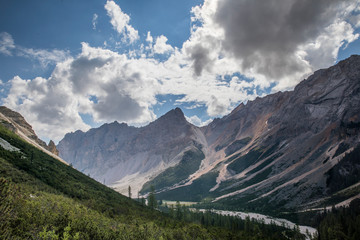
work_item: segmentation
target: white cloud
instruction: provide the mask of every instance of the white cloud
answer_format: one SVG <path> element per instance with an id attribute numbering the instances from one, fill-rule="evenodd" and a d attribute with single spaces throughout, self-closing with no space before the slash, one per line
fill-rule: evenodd
<path id="1" fill-rule="evenodd" d="M 153 37 L 151 35 L 150 31 L 147 32 L 147 36 L 146 40 L 147 42 L 152 43 L 153 41 Z"/>
<path id="2" fill-rule="evenodd" d="M 189 117 L 185 116 L 186 120 L 190 123 L 196 126 L 199 126 L 200 127 L 208 125 L 212 120 L 213 119 L 209 119 L 205 121 L 203 121 L 197 116 L 196 115 Z"/>
<path id="3" fill-rule="evenodd" d="M 127 122 L 131 124 L 143 124 L 155 119 L 155 115 L 149 110 L 150 106 L 156 103 L 155 95 L 158 82 L 154 77 L 143 77 L 148 70 L 156 69 L 158 63 L 140 59 L 134 60 L 127 59 L 126 55 L 122 55 L 105 49 L 91 47 L 87 44 L 83 43 L 82 53 L 77 57 L 57 64 L 52 74 L 48 79 L 38 78 L 27 80 L 16 77 L 11 80 L 11 89 L 6 99 L 4 99 L 4 104 L 11 108 L 21 112 L 29 121 L 40 136 L 46 136 L 59 141 L 66 132 L 73 131 L 80 129 L 85 130 L 89 128 L 82 120 L 80 114 L 91 114 L 96 122 L 117 120 Z M 89 97 L 96 97 L 97 103 L 91 101 Z M 138 66 L 142 66 L 139 71 Z"/>
<path id="4" fill-rule="evenodd" d="M 21 46 L 16 45 L 11 35 L 5 31 L 0 34 L 0 53 L 10 56 L 14 55 L 28 58 L 31 60 L 35 60 L 39 62 L 42 67 L 46 67 L 50 64 L 54 64 L 58 62 L 64 61 L 66 59 L 70 57 L 69 51 L 58 50 L 56 49 L 51 50 L 39 49 L 26 48 Z"/>
<path id="5" fill-rule="evenodd" d="M 147 52 L 149 57 L 152 57 L 154 55 L 153 46 L 153 38 L 149 30 L 147 33 L 146 41 L 148 44 L 145 48 L 145 49 Z"/>
<path id="6" fill-rule="evenodd" d="M 96 30 L 97 24 L 98 16 L 95 12 L 93 15 L 92 22 L 93 29 Z"/>
<path id="7" fill-rule="evenodd" d="M 70 57 L 70 55 L 69 51 L 58 50 L 56 49 L 53 50 L 37 49 L 28 48 L 18 47 L 18 55 L 21 56 L 26 57 L 32 60 L 38 60 L 42 67 L 46 67 L 50 64 L 55 64 L 59 62 L 63 61 Z"/>
<path id="8" fill-rule="evenodd" d="M 223 29 L 218 27 L 218 25 L 214 23 L 214 16 L 216 12 L 217 8 L 217 1 L 204 1 L 204 5 L 194 7 L 191 11 L 193 15 L 192 20 L 193 24 L 190 38 L 183 44 L 183 51 L 187 58 L 191 61 L 191 65 L 195 75 L 200 76 L 203 72 L 203 70 L 216 73 L 216 68 L 215 70 L 217 63 L 220 63 L 219 58 L 222 55 L 221 50 L 221 42 L 224 37 L 224 33 Z"/>
<path id="9" fill-rule="evenodd" d="M 0 35 L 0 53 L 4 54 L 5 55 L 12 56 L 12 50 L 16 48 L 15 47 L 14 41 L 12 37 L 9 33 L 5 32 L 1 32 Z"/>
<path id="10" fill-rule="evenodd" d="M 306 44 L 299 48 L 306 53 L 305 59 L 308 60 L 314 69 L 318 69 L 327 67 L 331 66 L 335 62 L 338 55 L 338 52 L 341 47 L 346 47 L 348 43 L 352 42 L 358 38 L 360 34 L 354 34 L 354 30 L 350 24 L 342 20 L 338 19 L 337 21 L 325 28 L 323 32 L 313 41 Z"/>
<path id="11" fill-rule="evenodd" d="M 354 24 L 355 27 L 358 28 L 360 27 L 360 14 L 356 15 L 355 15 L 351 17 L 351 23 Z"/>
<path id="12" fill-rule="evenodd" d="M 105 6 L 106 12 L 107 10 L 108 15 L 111 19 L 110 21 L 114 28 L 118 33 L 123 35 L 125 41 L 127 40 L 131 43 L 132 43 L 139 39 L 138 31 L 134 29 L 130 24 L 129 26 L 130 17 L 125 13 L 123 13 L 120 7 L 113 1 L 111 0 L 106 2 Z"/>
<path id="13" fill-rule="evenodd" d="M 194 109 L 205 106 L 202 104 L 197 103 L 193 103 L 189 106 L 186 106 L 183 108 L 188 109 Z M 175 105 L 176 103 L 178 101 L 175 101 Z M 181 105 L 180 103 L 179 105 Z"/>
<path id="14" fill-rule="evenodd" d="M 55 140 L 60 140 L 60 136 L 67 132 L 73 131 L 77 129 L 86 130 L 90 127 L 83 123 L 78 111 L 76 99 L 73 99 L 71 95 L 67 92 L 68 88 L 64 83 L 52 79 L 36 78 L 32 80 L 26 80 L 16 76 L 11 81 L 11 88 L 8 96 L 4 101 L 5 105 L 22 113 L 29 122 L 32 123 L 35 130 L 40 136 L 46 136 Z"/>
<path id="15" fill-rule="evenodd" d="M 167 43 L 168 39 L 164 36 L 162 35 L 158 37 L 157 36 L 155 44 L 153 48 L 155 53 L 158 54 L 162 54 L 173 51 L 174 50 L 172 46 L 168 44 Z"/>

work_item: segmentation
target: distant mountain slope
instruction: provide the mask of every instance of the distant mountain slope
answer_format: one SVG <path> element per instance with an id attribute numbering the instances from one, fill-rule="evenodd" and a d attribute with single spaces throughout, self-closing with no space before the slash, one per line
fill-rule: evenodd
<path id="1" fill-rule="evenodd" d="M 61 140 L 57 146 L 60 152 L 60 156 L 70 163 L 76 168 L 93 177 L 99 181 L 111 186 L 125 194 L 130 184 L 134 192 L 139 191 L 141 186 L 153 176 L 168 168 L 173 166 L 180 162 L 186 152 L 190 151 L 201 151 L 201 145 L 204 138 L 202 132 L 196 127 L 187 122 L 182 111 L 178 108 L 169 112 L 154 122 L 145 127 L 140 128 L 130 127 L 125 124 L 120 124 L 116 122 L 109 124 L 105 124 L 99 128 L 90 130 L 85 133 L 78 131 L 74 133 L 69 133 Z"/>
<path id="2" fill-rule="evenodd" d="M 334 169 L 348 159 L 346 155 L 359 148 L 360 138 L 360 56 L 352 56 L 333 67 L 315 72 L 312 76 L 302 82 L 291 92 L 274 94 L 240 107 L 228 116 L 220 120 L 212 130 L 208 130 L 207 137 L 217 133 L 217 129 L 234 124 L 233 129 L 240 129 L 236 133 L 236 137 L 228 141 L 240 139 L 247 133 L 253 140 L 248 145 L 227 158 L 219 168 L 219 172 L 227 172 L 230 177 L 224 178 L 218 177 L 218 194 L 216 200 L 222 201 L 249 202 L 249 195 L 252 195 L 250 203 L 265 200 L 278 206 L 293 207 L 304 207 L 320 198 L 327 197 L 334 193 L 334 189 L 329 186 L 336 185 L 342 181 L 346 182 L 339 190 L 360 182 L 360 176 L 353 173 L 360 169 L 360 156 L 355 157 L 352 163 L 353 172 L 347 171 L 343 168 Z M 334 182 L 331 173 L 339 177 L 338 182 Z"/>
<path id="3" fill-rule="evenodd" d="M 106 125 L 85 133 L 78 132 L 67 134 L 58 146 L 61 156 L 80 170 L 95 176 L 99 180 L 105 179 L 107 184 L 118 187 L 120 191 L 128 185 L 144 186 L 141 193 L 146 193 L 151 185 L 155 185 L 160 198 L 171 200 L 207 201 L 228 207 L 264 210 L 284 208 L 290 209 L 297 208 L 302 209 L 327 204 L 337 203 L 360 193 L 359 183 L 360 161 L 358 154 L 360 139 L 360 56 L 353 56 L 328 69 L 319 70 L 302 82 L 292 91 L 275 93 L 238 106 L 228 115 L 220 119 L 216 119 L 207 126 L 199 128 L 187 123 L 180 109 L 173 110 L 149 125 L 142 128 L 133 128 L 115 123 Z M 193 160 L 186 159 L 188 150 L 192 152 Z M 102 137 L 98 139 L 93 136 L 95 132 Z M 199 158 L 198 150 L 205 156 Z M 111 133 L 106 129 L 114 127 Z M 86 157 L 82 152 L 89 153 Z M 119 143 L 114 140 L 117 136 Z"/>
<path id="4" fill-rule="evenodd" d="M 54 142 L 51 139 L 48 145 L 37 136 L 32 128 L 32 126 L 26 121 L 22 115 L 4 106 L 0 106 L 0 120 L 1 124 L 22 138 L 29 143 L 51 155 L 55 158 L 65 163 L 67 163 L 58 156 L 59 153 Z"/>

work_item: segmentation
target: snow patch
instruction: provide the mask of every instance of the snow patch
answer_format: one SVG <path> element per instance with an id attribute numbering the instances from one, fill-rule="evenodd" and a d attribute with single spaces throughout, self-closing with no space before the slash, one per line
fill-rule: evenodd
<path id="1" fill-rule="evenodd" d="M 17 148 L 13 146 L 8 142 L 5 140 L 1 138 L 0 139 L 0 146 L 6 150 L 13 152 L 20 152 L 20 149 Z"/>

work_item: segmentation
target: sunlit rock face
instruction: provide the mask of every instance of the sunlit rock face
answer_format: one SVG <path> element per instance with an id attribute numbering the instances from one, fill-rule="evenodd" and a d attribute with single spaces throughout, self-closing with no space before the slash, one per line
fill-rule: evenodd
<path id="1" fill-rule="evenodd" d="M 105 124 L 97 129 L 92 129 L 85 133 L 80 131 L 68 134 L 59 142 L 58 147 L 60 151 L 60 156 L 68 160 L 73 166 L 100 181 L 115 187 L 118 191 L 126 193 L 129 184 L 132 186 L 133 191 L 140 190 L 142 184 L 149 180 L 150 177 L 163 170 L 178 163 L 186 151 L 200 148 L 201 144 L 197 135 L 203 133 L 196 131 L 196 127 L 187 122 L 182 111 L 178 108 L 169 112 L 155 121 L 144 127 L 139 128 L 131 127 L 123 123 L 114 122 L 109 124 Z M 118 180 L 124 181 L 117 184 Z"/>
<path id="2" fill-rule="evenodd" d="M 58 157 L 58 151 L 54 142 L 51 139 L 48 145 L 42 140 L 38 137 L 32 127 L 25 119 L 21 114 L 8 108 L 5 106 L 0 106 L 0 123 L 8 129 L 15 133 L 26 141 L 42 150 L 51 155 L 62 162 L 63 160 Z"/>

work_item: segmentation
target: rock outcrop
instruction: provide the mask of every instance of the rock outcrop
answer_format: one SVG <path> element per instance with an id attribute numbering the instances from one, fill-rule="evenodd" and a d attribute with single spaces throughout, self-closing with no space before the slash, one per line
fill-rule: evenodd
<path id="1" fill-rule="evenodd" d="M 51 140 L 50 140 L 48 145 L 47 146 L 47 150 L 48 150 L 52 153 L 58 156 L 59 156 L 59 152 L 56 147 L 55 143 Z"/>
<path id="2" fill-rule="evenodd" d="M 0 123 L 7 128 L 18 135 L 25 140 L 31 144 L 51 155 L 61 161 L 65 163 L 65 161 L 58 157 L 59 153 L 54 142 L 51 139 L 48 145 L 42 140 L 37 136 L 32 127 L 25 119 L 21 114 L 10 109 L 4 106 L 0 106 Z"/>

